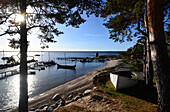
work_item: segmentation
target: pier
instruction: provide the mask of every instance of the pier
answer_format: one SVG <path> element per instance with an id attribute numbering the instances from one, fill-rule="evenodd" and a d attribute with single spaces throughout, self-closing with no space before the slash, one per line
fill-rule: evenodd
<path id="1" fill-rule="evenodd" d="M 8 77 L 11 76 L 18 74 L 19 74 L 18 68 L 12 68 L 14 69 L 10 69 L 2 70 L 0 72 L 0 79 L 3 79 Z"/>

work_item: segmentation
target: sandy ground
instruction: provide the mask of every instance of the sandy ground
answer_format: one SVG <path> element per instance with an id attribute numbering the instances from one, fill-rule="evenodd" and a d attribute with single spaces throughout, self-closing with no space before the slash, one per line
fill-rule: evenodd
<path id="1" fill-rule="evenodd" d="M 107 64 L 103 67 L 92 72 L 88 73 L 85 75 L 76 79 L 59 86 L 44 93 L 40 95 L 33 98 L 33 100 L 29 101 L 29 108 L 36 108 L 44 104 L 46 104 L 50 105 L 54 103 L 52 100 L 52 98 L 55 94 L 59 93 L 62 97 L 62 98 L 66 98 L 69 95 L 73 93 L 78 93 L 84 91 L 84 90 L 93 88 L 93 77 L 97 75 L 101 70 L 112 67 L 116 66 L 118 62 L 116 61 L 118 60 L 110 60 L 112 61 L 107 61 Z M 18 111 L 16 109 L 9 112 L 13 112 Z"/>

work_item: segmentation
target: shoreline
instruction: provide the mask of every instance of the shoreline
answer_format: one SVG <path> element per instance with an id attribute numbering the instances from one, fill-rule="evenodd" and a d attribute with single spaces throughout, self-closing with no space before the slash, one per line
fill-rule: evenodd
<path id="1" fill-rule="evenodd" d="M 110 68 L 116 66 L 118 62 L 116 61 L 118 60 L 109 60 L 111 61 L 107 61 L 105 66 L 102 67 L 98 69 L 88 73 L 78 78 L 61 85 L 54 88 L 41 94 L 38 96 L 32 97 L 34 98 L 29 99 L 29 104 L 28 109 L 33 108 L 35 108 L 45 104 L 51 105 L 51 104 L 55 103 L 52 99 L 53 96 L 58 93 L 59 94 L 61 95 L 64 100 L 68 95 L 75 93 L 77 93 L 85 91 L 85 90 L 93 88 L 93 77 L 97 75 L 100 71 L 106 69 L 106 68 Z M 18 110 L 16 109 L 12 110 L 8 111 L 10 112 L 15 112 Z"/>

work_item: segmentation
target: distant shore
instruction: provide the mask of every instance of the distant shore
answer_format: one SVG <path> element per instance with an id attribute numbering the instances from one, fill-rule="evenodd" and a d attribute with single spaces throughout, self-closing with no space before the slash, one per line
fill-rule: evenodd
<path id="1" fill-rule="evenodd" d="M 118 60 L 109 60 L 111 61 L 107 61 L 107 64 L 101 68 L 98 69 L 89 73 L 88 73 L 85 75 L 76 79 L 59 86 L 46 92 L 45 92 L 42 94 L 31 99 L 29 99 L 29 108 L 36 108 L 44 104 L 46 104 L 50 105 L 54 103 L 52 100 L 52 97 L 56 94 L 58 93 L 59 94 L 63 97 L 61 98 L 65 98 L 69 95 L 73 93 L 76 93 L 85 91 L 85 90 L 93 88 L 93 77 L 97 75 L 99 72 L 100 71 L 105 69 L 108 68 L 116 66 L 118 62 L 116 61 Z M 13 112 L 17 111 L 16 108 L 15 110 L 9 111 L 12 112 Z"/>

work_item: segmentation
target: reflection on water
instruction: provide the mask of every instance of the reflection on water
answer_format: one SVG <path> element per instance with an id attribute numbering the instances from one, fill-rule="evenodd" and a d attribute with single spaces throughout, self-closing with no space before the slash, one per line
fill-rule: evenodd
<path id="1" fill-rule="evenodd" d="M 1 84 L 0 88 L 1 92 L 0 90 L 0 100 L 1 98 L 0 103 L 1 110 L 0 111 L 4 111 L 3 110 L 3 108 L 6 109 L 16 107 L 14 106 L 18 104 L 19 96 L 19 75 L 14 76 L 16 77 L 9 77 L 6 79 L 0 80 L 0 86 Z"/>
<path id="2" fill-rule="evenodd" d="M 77 62 L 77 65 L 76 70 L 64 69 L 57 69 L 57 65 L 49 67 L 48 67 L 44 70 L 39 71 L 37 70 L 35 75 L 28 75 L 28 90 L 29 100 L 33 98 L 34 96 L 42 94 L 42 93 L 55 87 L 65 83 L 76 78 L 81 76 L 93 70 L 102 67 L 100 66 L 104 66 L 105 63 L 98 63 L 94 62 L 90 63 L 83 63 Z M 19 96 L 19 82 L 20 78 L 19 75 L 16 75 L 0 80 L 0 102 L 0 111 L 7 110 L 15 107 L 18 106 Z"/>
<path id="3" fill-rule="evenodd" d="M 83 75 L 93 70 L 101 67 L 105 65 L 105 63 L 98 63 L 94 62 L 88 63 L 83 63 L 77 62 L 76 71 L 67 69 L 57 69 L 57 65 L 55 66 L 48 67 L 44 70 L 38 71 L 36 71 L 36 75 L 29 75 L 28 78 L 28 90 L 29 100 L 38 95 L 42 94 L 42 93 L 55 87 L 67 82 Z M 14 75 L 0 80 L 0 112 L 3 111 L 5 111 L 15 107 L 18 106 L 19 96 L 19 82 L 20 78 L 19 75 Z M 66 62 L 62 60 L 56 60 L 57 57 L 64 57 L 64 53 L 66 52 L 49 52 L 51 53 L 45 52 L 28 52 L 28 59 L 32 59 L 31 55 L 32 56 L 34 56 L 34 59 L 41 61 L 46 61 L 50 59 L 55 61 L 60 64 L 64 64 Z M 95 56 L 95 52 L 67 52 L 66 56 L 69 57 L 91 57 Z M 9 56 L 18 54 L 18 52 L 5 52 L 4 56 L 8 57 Z M 115 54 L 115 52 L 101 52 L 103 53 L 99 53 L 99 55 L 111 54 Z M 74 64 L 74 62 L 70 61 L 68 61 L 67 64 Z M 3 54 L 1 51 L 0 55 L 0 59 L 3 55 Z M 39 54 L 41 56 L 37 57 L 35 56 L 35 54 Z M 0 65 L 4 63 L 1 59 L 0 61 Z M 18 59 L 15 55 L 14 57 L 18 60 Z"/>

